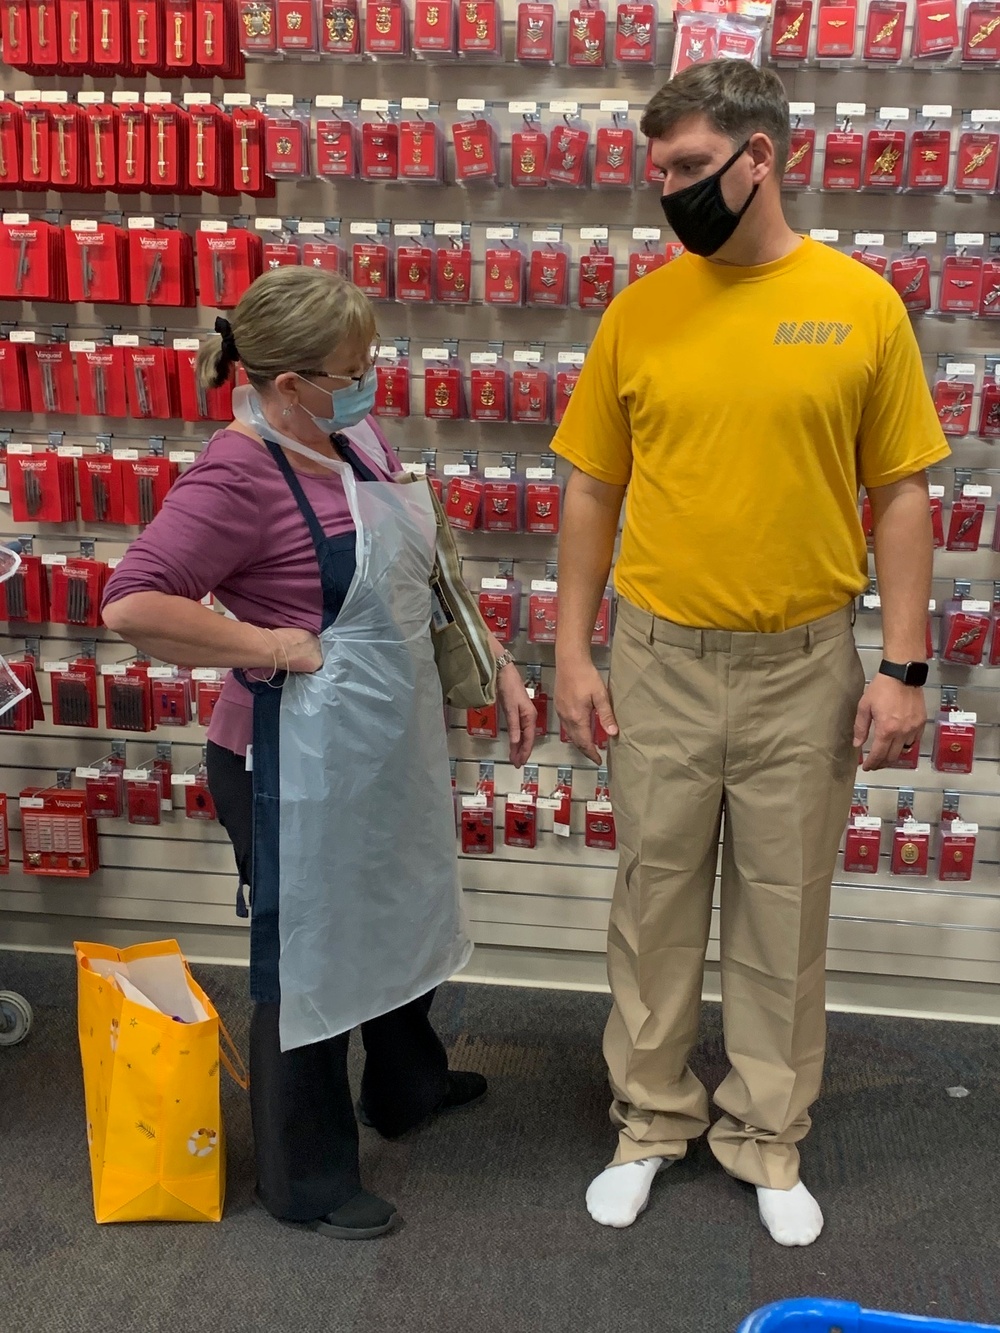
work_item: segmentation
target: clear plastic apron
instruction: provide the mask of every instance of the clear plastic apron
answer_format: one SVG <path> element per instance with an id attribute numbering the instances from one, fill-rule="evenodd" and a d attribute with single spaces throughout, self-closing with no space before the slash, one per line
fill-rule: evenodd
<path id="1" fill-rule="evenodd" d="M 435 517 L 425 487 L 377 481 L 358 482 L 350 466 L 314 453 L 278 434 L 254 412 L 249 421 L 285 447 L 321 460 L 341 477 L 356 528 L 356 570 L 338 616 L 320 634 L 324 663 L 315 674 L 289 674 L 282 688 L 278 734 L 279 795 L 278 909 L 281 1048 L 291 1049 L 328 1038 L 418 998 L 464 966 L 472 951 L 462 906 L 455 847 L 454 814 L 441 692 L 430 635 L 431 599 L 428 582 L 435 542 Z"/>

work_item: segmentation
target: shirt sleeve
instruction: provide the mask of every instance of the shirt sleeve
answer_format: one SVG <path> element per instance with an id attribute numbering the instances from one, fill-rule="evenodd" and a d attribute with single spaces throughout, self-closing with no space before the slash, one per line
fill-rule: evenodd
<path id="1" fill-rule="evenodd" d="M 587 474 L 610 485 L 627 486 L 632 472 L 632 438 L 628 410 L 619 393 L 616 338 L 617 311 L 613 306 L 602 320 L 551 447 L 558 454 Z"/>
<path id="2" fill-rule="evenodd" d="M 373 416 L 369 416 L 366 420 L 384 452 L 386 458 L 388 475 L 395 475 L 403 471 L 403 465 L 397 454 L 388 441 L 381 428 Z"/>
<path id="3" fill-rule="evenodd" d="M 133 542 L 107 584 L 102 605 L 106 606 L 136 592 L 159 592 L 199 600 L 225 582 L 233 574 L 255 562 L 263 532 L 254 482 L 233 458 L 213 455 L 211 448 L 171 488 L 158 515 Z"/>
<path id="4" fill-rule="evenodd" d="M 863 410 L 858 440 L 859 475 L 865 489 L 892 484 L 947 458 L 950 449 L 942 430 L 927 384 L 919 348 L 908 317 L 904 316 L 888 336 L 871 393 Z"/>

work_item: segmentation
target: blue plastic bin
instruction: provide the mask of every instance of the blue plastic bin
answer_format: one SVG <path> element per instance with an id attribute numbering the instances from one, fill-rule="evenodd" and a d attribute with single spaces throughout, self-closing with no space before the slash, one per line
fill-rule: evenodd
<path id="1" fill-rule="evenodd" d="M 1000 1326 L 964 1323 L 884 1312 L 866 1310 L 853 1303 L 809 1298 L 802 1298 L 773 1304 L 754 1313 L 741 1325 L 738 1333 L 1000 1333 Z"/>

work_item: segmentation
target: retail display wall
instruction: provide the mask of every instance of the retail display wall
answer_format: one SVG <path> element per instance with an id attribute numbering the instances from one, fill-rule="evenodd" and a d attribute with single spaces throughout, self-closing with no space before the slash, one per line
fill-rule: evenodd
<path id="1" fill-rule="evenodd" d="M 651 6 L 460 5 L 183 0 L 43 4 L 4 0 L 0 164 L 4 214 L 0 235 L 0 398 L 7 490 L 0 498 L 0 539 L 32 538 L 23 578 L 6 590 L 0 650 L 12 660 L 34 651 L 42 715 L 28 731 L 4 727 L 0 788 L 8 794 L 8 874 L 0 880 L 0 937 L 63 945 L 80 926 L 142 936 L 176 933 L 206 954 L 244 950 L 230 846 L 212 815 L 198 769 L 214 683 L 123 669 L 130 650 L 96 622 L 101 579 L 228 411 L 228 392 L 201 394 L 191 374 L 196 339 L 264 266 L 301 262 L 341 267 L 378 300 L 380 422 L 405 461 L 437 474 L 460 538 L 466 576 L 535 683 L 548 728 L 536 751 L 538 800 L 508 802 L 521 786 L 490 719 L 451 715 L 462 878 L 475 937 L 481 944 L 596 954 L 602 950 L 615 862 L 613 821 L 597 771 L 561 740 L 553 703 L 554 565 L 564 467 L 544 454 L 604 306 L 628 282 L 675 256 L 637 124 L 643 104 L 677 64 L 722 53 L 755 55 L 779 68 L 793 103 L 795 134 L 785 202 L 792 225 L 877 267 L 909 303 L 953 457 L 932 475 L 939 518 L 927 708 L 959 713 L 927 731 L 917 768 L 871 774 L 835 875 L 831 968 L 846 972 L 988 984 L 1000 981 L 1000 658 L 994 448 L 1000 433 L 1000 5 L 890 0 L 813 7 L 805 0 L 721 15 L 657 13 Z M 875 586 L 859 604 L 857 636 L 868 673 L 877 666 L 880 630 Z M 609 598 L 596 634 L 595 659 L 606 670 L 614 609 Z M 86 823 L 103 790 L 113 808 L 122 787 L 123 814 Z M 117 742 L 129 777 L 120 780 L 104 763 Z M 78 797 L 22 792 L 56 786 L 59 772 Z M 957 811 L 958 830 L 939 852 L 943 827 Z"/>

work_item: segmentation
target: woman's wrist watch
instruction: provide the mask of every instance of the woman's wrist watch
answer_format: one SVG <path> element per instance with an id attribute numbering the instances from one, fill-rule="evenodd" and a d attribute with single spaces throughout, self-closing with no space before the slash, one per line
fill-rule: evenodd
<path id="1" fill-rule="evenodd" d="M 513 654 L 508 650 L 504 650 L 496 659 L 496 669 L 498 675 L 506 667 L 515 664 L 515 659 Z"/>

